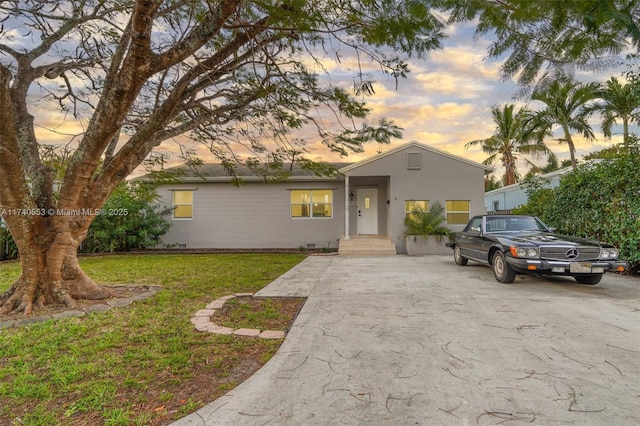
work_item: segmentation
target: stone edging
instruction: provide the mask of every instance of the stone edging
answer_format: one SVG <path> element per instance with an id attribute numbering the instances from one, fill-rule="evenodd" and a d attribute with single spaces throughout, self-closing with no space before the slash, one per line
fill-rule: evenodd
<path id="1" fill-rule="evenodd" d="M 143 300 L 156 294 L 161 288 L 161 286 L 145 285 L 147 291 L 125 298 L 119 298 L 103 303 L 87 306 L 81 309 L 61 312 L 56 314 L 25 318 L 16 320 L 4 321 L 0 321 L 0 329 L 15 327 L 43 322 L 51 320 L 56 320 L 83 316 L 88 314 L 95 313 L 104 312 L 116 307 L 124 307 L 129 305 L 136 301 Z M 110 286 L 110 288 L 128 288 L 131 286 Z"/>
<path id="2" fill-rule="evenodd" d="M 208 332 L 215 334 L 228 335 L 233 335 L 249 337 L 256 337 L 266 339 L 283 339 L 287 333 L 283 331 L 267 330 L 261 331 L 257 329 L 250 329 L 244 328 L 236 329 L 220 326 L 211 321 L 211 317 L 215 314 L 216 310 L 222 309 L 226 302 L 237 297 L 252 297 L 253 293 L 239 293 L 234 295 L 223 296 L 207 304 L 205 308 L 197 311 L 191 319 L 191 322 L 195 327 L 197 331 Z"/>

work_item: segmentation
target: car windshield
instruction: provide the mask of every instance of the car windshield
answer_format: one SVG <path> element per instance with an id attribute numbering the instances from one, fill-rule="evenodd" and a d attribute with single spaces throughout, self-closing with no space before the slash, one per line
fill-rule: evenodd
<path id="1" fill-rule="evenodd" d="M 511 231 L 515 232 L 526 231 L 547 231 L 544 225 L 533 217 L 521 216 L 516 216 L 512 217 L 486 217 L 486 232 L 500 232 Z"/>

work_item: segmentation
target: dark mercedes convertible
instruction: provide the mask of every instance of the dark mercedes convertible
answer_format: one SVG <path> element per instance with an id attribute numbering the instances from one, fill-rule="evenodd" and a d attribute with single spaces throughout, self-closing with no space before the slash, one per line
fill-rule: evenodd
<path id="1" fill-rule="evenodd" d="M 623 271 L 627 266 L 626 262 L 618 260 L 618 250 L 611 245 L 563 235 L 556 234 L 536 217 L 516 215 L 487 215 L 473 217 L 463 231 L 455 236 L 454 241 L 446 244 L 453 248 L 455 263 L 464 267 L 470 259 L 492 266 L 495 278 L 501 283 L 513 283 L 517 274 L 573 276 L 578 283 L 592 285 L 598 284 L 606 271 Z"/>

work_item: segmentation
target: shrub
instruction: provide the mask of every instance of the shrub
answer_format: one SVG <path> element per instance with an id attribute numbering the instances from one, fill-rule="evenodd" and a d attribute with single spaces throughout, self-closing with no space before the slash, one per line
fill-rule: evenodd
<path id="1" fill-rule="evenodd" d="M 532 175 L 524 179 L 521 184 L 527 195 L 528 202 L 525 205 L 512 209 L 513 214 L 536 216 L 545 222 L 546 222 L 546 214 L 548 206 L 554 203 L 555 191 L 553 188 L 549 187 L 549 180 Z"/>
<path id="2" fill-rule="evenodd" d="M 82 252 L 121 252 L 141 248 L 157 246 L 161 241 L 160 237 L 166 233 L 171 225 L 163 216 L 171 213 L 171 208 L 161 208 L 156 204 L 157 194 L 154 188 L 147 184 L 134 181 L 122 183 L 115 189 L 102 209 L 106 213 L 96 217 L 89 230 L 88 236 L 82 246 Z"/>
<path id="3" fill-rule="evenodd" d="M 632 273 L 637 273 L 640 263 L 640 176 L 640 158 L 636 156 L 622 156 L 616 158 L 606 159 L 598 163 L 590 163 L 581 166 L 563 177 L 559 186 L 553 193 L 552 202 L 548 203 L 541 218 L 562 233 L 581 236 L 613 244 L 620 249 L 621 257 L 630 263 Z"/>
<path id="4" fill-rule="evenodd" d="M 418 206 L 414 207 L 410 214 L 405 217 L 404 222 L 405 229 L 404 236 L 412 235 L 429 236 L 434 236 L 441 241 L 446 237 L 451 237 L 451 231 L 443 224 L 447 221 L 444 215 L 445 210 L 442 204 L 438 202 L 434 202 L 427 211 Z"/>
<path id="5" fill-rule="evenodd" d="M 14 240 L 13 240 L 12 236 L 1 219 L 0 220 L 0 261 L 10 259 L 16 259 L 18 255 L 18 250 Z"/>

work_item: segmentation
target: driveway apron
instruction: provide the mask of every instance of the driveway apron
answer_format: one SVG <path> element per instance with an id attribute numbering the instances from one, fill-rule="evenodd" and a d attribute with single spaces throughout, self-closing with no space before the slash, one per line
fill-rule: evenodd
<path id="1" fill-rule="evenodd" d="M 393 257 L 311 256 L 263 290 L 274 297 L 280 284 L 284 295 L 309 296 L 278 352 L 262 369 L 232 391 L 174 424 L 179 425 L 471 425 L 507 424 L 640 425 L 640 287 L 638 279 L 608 273 L 598 286 L 582 286 L 567 278 L 547 279 L 520 277 L 510 286 L 495 282 L 491 269 L 480 265 L 456 266 L 452 256 Z"/>

